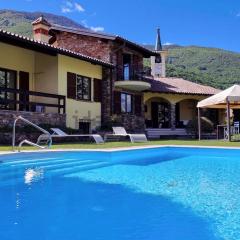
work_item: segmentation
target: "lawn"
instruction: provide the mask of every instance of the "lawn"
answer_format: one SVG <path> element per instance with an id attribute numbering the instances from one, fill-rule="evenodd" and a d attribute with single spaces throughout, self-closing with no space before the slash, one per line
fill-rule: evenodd
<path id="1" fill-rule="evenodd" d="M 224 141 L 208 140 L 204 140 L 200 141 L 196 140 L 159 140 L 157 141 L 149 141 L 146 143 L 135 143 L 133 144 L 129 142 L 110 142 L 103 144 L 97 145 L 93 143 L 75 143 L 57 144 L 53 144 L 52 149 L 104 149 L 109 148 L 109 149 L 113 148 L 130 147 L 140 146 L 169 145 L 176 145 L 203 146 L 208 146 L 229 147 L 240 147 L 240 142 L 228 142 Z M 10 151 L 12 150 L 11 146 L 0 146 L 0 151 Z M 25 150 L 37 149 L 36 148 L 32 147 L 24 147 Z"/>

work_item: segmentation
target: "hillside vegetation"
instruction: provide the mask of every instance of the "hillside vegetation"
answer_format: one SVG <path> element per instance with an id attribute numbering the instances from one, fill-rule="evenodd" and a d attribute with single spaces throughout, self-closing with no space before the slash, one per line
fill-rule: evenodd
<path id="1" fill-rule="evenodd" d="M 167 76 L 172 77 L 180 77 L 195 82 L 223 89 L 236 83 L 240 84 L 240 54 L 220 49 L 194 46 L 184 47 L 177 45 L 169 45 L 171 46 L 166 46 L 169 51 L 169 56 L 167 66 Z M 32 38 L 32 29 L 31 22 L 33 21 L 42 15 L 51 23 L 76 28 L 84 28 L 83 26 L 66 17 L 56 15 L 42 12 L 33 12 L 33 13 L 8 10 L 0 10 L 0 28 L 27 36 Z M 145 59 L 145 66 L 150 68 L 150 63 L 149 59 Z M 147 45 L 146 47 L 153 49 L 153 46 Z"/>
<path id="2" fill-rule="evenodd" d="M 168 48 L 169 56 L 167 64 L 167 76 L 172 77 L 180 77 L 194 82 L 212 86 L 217 88 L 224 89 L 234 84 L 240 84 L 240 54 L 223 50 L 221 49 L 200 47 L 194 46 L 190 46 L 188 47 L 178 47 Z M 150 60 L 145 61 L 146 66 L 150 66 Z"/>
<path id="3" fill-rule="evenodd" d="M 83 26 L 66 17 L 43 12 L 24 12 L 9 10 L 0 10 L 0 29 L 2 29 L 16 33 L 30 37 L 32 37 L 32 27 L 31 23 L 35 20 L 42 15 L 51 23 L 69 27 L 80 28 L 84 28 Z"/>

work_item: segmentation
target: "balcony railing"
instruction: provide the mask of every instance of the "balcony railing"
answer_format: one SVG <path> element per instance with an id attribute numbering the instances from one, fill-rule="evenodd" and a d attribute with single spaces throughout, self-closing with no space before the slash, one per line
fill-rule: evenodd
<path id="1" fill-rule="evenodd" d="M 122 80 L 127 81 L 132 81 L 130 80 L 139 81 L 144 81 L 144 74 L 137 73 L 135 74 L 128 75 L 130 76 L 127 78 L 122 74 L 118 74 L 117 79 L 119 81 L 124 81 Z"/>
<path id="2" fill-rule="evenodd" d="M 66 99 L 66 97 L 62 95 L 52 94 L 40 92 L 22 90 L 10 88 L 4 88 L 0 87 L 0 109 L 11 110 L 29 111 L 36 112 L 41 112 L 42 108 L 48 107 L 52 108 L 56 108 L 58 111 L 58 113 L 65 113 Z M 38 100 L 34 101 L 34 97 L 40 97 L 38 98 L 42 100 Z"/>
<path id="3" fill-rule="evenodd" d="M 130 71 L 130 73 L 129 74 L 125 74 L 119 69 L 117 69 L 117 81 L 132 81 L 130 80 L 137 81 L 144 81 L 144 77 L 146 76 L 146 73 L 142 71 L 143 72 L 135 71 Z"/>

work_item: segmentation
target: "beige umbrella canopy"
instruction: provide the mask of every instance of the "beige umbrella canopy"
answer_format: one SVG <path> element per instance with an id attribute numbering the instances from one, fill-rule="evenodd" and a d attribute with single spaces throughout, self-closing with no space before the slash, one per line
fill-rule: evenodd
<path id="1" fill-rule="evenodd" d="M 197 106 L 198 110 L 198 120 L 199 138 L 200 141 L 201 137 L 201 123 L 200 108 L 210 108 L 223 109 L 227 109 L 227 120 L 228 136 L 228 140 L 231 141 L 231 134 L 230 127 L 231 129 L 230 122 L 230 109 L 240 109 L 240 85 L 233 85 L 233 86 L 210 97 L 199 102 L 198 102 Z"/>
<path id="2" fill-rule="evenodd" d="M 227 103 L 229 103 L 231 108 L 240 109 L 240 85 L 233 85 L 233 86 L 212 96 L 199 102 L 198 103 L 197 107 L 200 108 L 227 108 Z"/>

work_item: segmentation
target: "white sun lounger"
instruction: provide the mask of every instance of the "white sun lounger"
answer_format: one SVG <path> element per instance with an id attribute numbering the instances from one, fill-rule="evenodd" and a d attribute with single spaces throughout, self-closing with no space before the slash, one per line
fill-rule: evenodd
<path id="1" fill-rule="evenodd" d="M 51 136 L 54 138 L 57 137 L 55 138 L 72 137 L 92 137 L 98 145 L 99 144 L 104 143 L 104 141 L 102 137 L 98 134 L 76 134 L 70 135 L 65 133 L 65 132 L 58 128 L 52 128 L 50 129 L 54 132 L 53 133 Z"/>
<path id="2" fill-rule="evenodd" d="M 108 136 L 114 136 L 125 137 L 129 137 L 131 142 L 133 143 L 138 142 L 146 142 L 148 141 L 146 135 L 144 134 L 128 134 L 125 129 L 126 128 L 120 127 L 115 127 L 111 128 L 113 129 L 113 134 L 106 134 L 105 136 L 105 140 L 106 140 Z"/>

